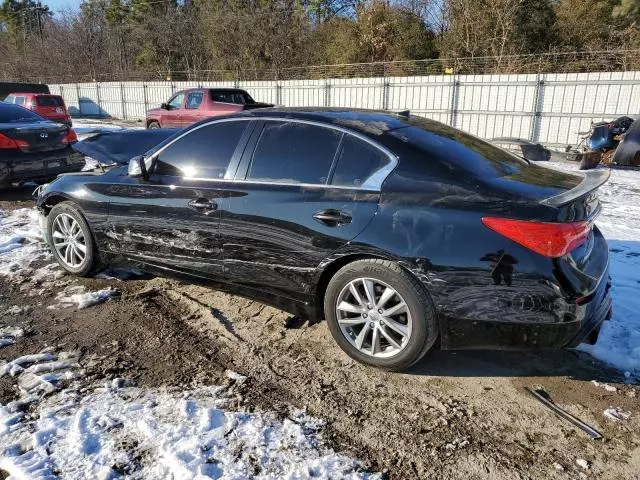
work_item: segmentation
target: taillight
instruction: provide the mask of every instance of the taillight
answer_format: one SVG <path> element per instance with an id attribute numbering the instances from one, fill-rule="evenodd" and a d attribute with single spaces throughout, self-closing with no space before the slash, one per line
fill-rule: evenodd
<path id="1" fill-rule="evenodd" d="M 592 224 L 586 221 L 567 223 L 542 222 L 490 217 L 482 217 L 482 223 L 487 227 L 525 247 L 541 255 L 552 258 L 564 256 L 585 242 L 590 232 Z"/>
<path id="2" fill-rule="evenodd" d="M 22 140 L 18 140 L 10 138 L 0 133 L 0 149 L 17 149 L 25 147 L 29 147 L 29 143 Z"/>
<path id="3" fill-rule="evenodd" d="M 74 142 L 78 140 L 76 133 L 73 129 L 69 129 L 62 139 L 61 141 L 66 144 Z"/>

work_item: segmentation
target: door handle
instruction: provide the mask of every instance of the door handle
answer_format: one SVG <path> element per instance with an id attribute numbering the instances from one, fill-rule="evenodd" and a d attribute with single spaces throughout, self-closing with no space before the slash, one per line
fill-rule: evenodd
<path id="1" fill-rule="evenodd" d="M 205 198 L 199 198 L 188 202 L 188 205 L 192 208 L 198 210 L 207 210 L 212 211 L 217 209 L 217 203 L 214 202 Z"/>
<path id="2" fill-rule="evenodd" d="M 325 224 L 329 226 L 339 226 L 351 223 L 352 217 L 348 213 L 333 209 L 328 209 L 324 210 L 321 210 L 313 214 L 313 218 L 321 223 Z"/>

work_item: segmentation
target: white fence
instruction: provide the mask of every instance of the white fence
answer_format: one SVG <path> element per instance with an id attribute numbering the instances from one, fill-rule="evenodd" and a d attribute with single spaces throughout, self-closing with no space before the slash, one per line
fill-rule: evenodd
<path id="1" fill-rule="evenodd" d="M 588 130 L 591 122 L 611 119 L 621 115 L 640 116 L 640 71 L 556 74 L 490 75 L 452 75 L 243 82 L 113 82 L 50 85 L 51 92 L 61 94 L 73 114 L 86 115 L 106 114 L 123 119 L 144 119 L 146 110 L 158 106 L 178 90 L 193 87 L 237 87 L 245 89 L 257 100 L 287 106 L 315 106 L 405 110 L 446 123 L 485 138 L 516 137 L 558 146 L 578 143 L 579 133 Z"/>

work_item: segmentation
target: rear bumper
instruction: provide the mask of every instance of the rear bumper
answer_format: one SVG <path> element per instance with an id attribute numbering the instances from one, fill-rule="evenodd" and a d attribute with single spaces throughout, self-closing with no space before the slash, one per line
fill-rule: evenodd
<path id="1" fill-rule="evenodd" d="M 63 173 L 80 172 L 85 164 L 84 157 L 76 153 L 69 153 L 69 149 L 64 149 L 63 153 L 59 152 L 25 155 L 14 160 L 0 160 L 0 183 L 7 183 L 21 181 L 33 181 L 53 179 L 58 175 Z"/>

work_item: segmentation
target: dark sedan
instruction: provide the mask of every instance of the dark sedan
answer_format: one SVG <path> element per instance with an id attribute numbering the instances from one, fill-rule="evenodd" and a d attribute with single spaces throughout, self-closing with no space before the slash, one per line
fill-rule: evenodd
<path id="1" fill-rule="evenodd" d="M 346 353 L 363 363 L 400 370 L 418 361 L 438 340 L 443 349 L 474 348 L 538 349 L 571 346 L 595 339 L 600 325 L 610 314 L 607 242 L 593 222 L 601 207 L 595 191 L 607 178 L 608 172 L 591 172 L 586 176 L 569 175 L 534 165 L 473 136 L 425 118 L 370 111 L 267 109 L 207 120 L 174 134 L 166 131 L 156 147 L 105 173 L 61 177 L 41 191 L 38 199 L 45 235 L 59 264 L 69 272 L 85 276 L 117 257 L 164 275 L 200 282 L 268 303 L 311 319 L 325 318 L 335 340 Z M 93 142 L 91 150 L 109 156 L 109 135 Z M 143 153 L 131 141 L 127 157 Z M 124 157 L 120 143 L 118 158 Z"/>
<path id="2" fill-rule="evenodd" d="M 25 108 L 0 102 L 0 187 L 6 186 L 13 182 L 49 180 L 54 178 L 61 173 L 81 171 L 85 164 L 84 157 L 70 148 L 71 144 L 78 140 L 74 130 L 67 126 L 52 122 Z"/>

